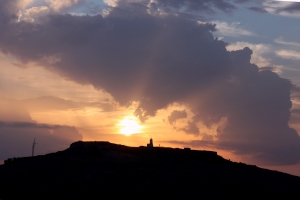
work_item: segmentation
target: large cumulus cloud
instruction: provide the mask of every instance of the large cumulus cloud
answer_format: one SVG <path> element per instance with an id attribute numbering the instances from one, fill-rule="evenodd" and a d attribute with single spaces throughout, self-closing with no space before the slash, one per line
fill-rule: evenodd
<path id="1" fill-rule="evenodd" d="M 288 126 L 291 105 L 290 92 L 293 87 L 290 81 L 282 78 L 269 70 L 259 71 L 256 65 L 250 63 L 252 51 L 248 48 L 232 52 L 226 50 L 226 43 L 214 38 L 212 34 L 215 29 L 215 25 L 191 20 L 180 15 L 153 13 L 149 12 L 147 7 L 140 6 L 135 3 L 125 8 L 113 8 L 106 17 L 100 15 L 92 16 L 50 15 L 43 18 L 40 23 L 16 22 L 11 13 L 0 11 L 7 19 L 1 23 L 0 48 L 4 53 L 11 54 L 24 62 L 35 62 L 48 69 L 82 84 L 91 83 L 97 88 L 107 91 L 122 105 L 126 105 L 133 101 L 139 101 L 139 106 L 134 113 L 143 121 L 156 114 L 157 110 L 162 109 L 173 103 L 178 103 L 186 106 L 194 115 L 183 130 L 190 134 L 199 135 L 198 122 L 208 127 L 218 124 L 217 135 L 217 147 L 233 151 L 238 154 L 250 154 L 261 160 L 271 163 L 299 163 L 300 143 L 298 133 Z M 168 3 L 168 1 L 156 1 Z M 8 3 L 2 0 L 1 3 Z"/>

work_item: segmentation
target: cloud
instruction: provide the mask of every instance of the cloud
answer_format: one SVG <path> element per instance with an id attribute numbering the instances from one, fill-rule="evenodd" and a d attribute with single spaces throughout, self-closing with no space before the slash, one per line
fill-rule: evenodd
<path id="1" fill-rule="evenodd" d="M 226 13 L 230 13 L 236 9 L 236 7 L 231 3 L 227 1 L 221 0 L 204 0 L 200 1 L 196 0 L 152 0 L 151 2 L 151 6 L 161 8 L 165 10 L 172 9 L 176 9 L 178 10 L 183 9 L 189 11 L 195 12 L 214 13 L 216 12 L 215 9 L 219 10 Z"/>
<path id="2" fill-rule="evenodd" d="M 215 145 L 215 142 L 206 140 L 200 140 L 184 141 L 173 140 L 170 140 L 166 141 L 160 141 L 158 142 L 166 143 L 182 145 L 186 147 L 203 148 L 209 148 L 213 147 L 214 149 Z"/>
<path id="3" fill-rule="evenodd" d="M 29 5 L 33 3 L 35 0 L 18 0 L 17 3 L 17 5 L 21 8 L 25 8 Z"/>
<path id="4" fill-rule="evenodd" d="M 289 1 L 264 1 L 262 6 L 270 13 L 278 15 L 293 17 L 299 17 L 299 7 L 300 3 L 298 1 L 297 3 Z"/>
<path id="5" fill-rule="evenodd" d="M 199 136 L 200 132 L 198 126 L 197 127 L 197 122 L 193 121 L 188 121 L 187 124 L 188 125 L 183 128 L 178 129 L 182 131 L 183 131 L 187 134 L 196 135 L 194 136 Z"/>
<path id="6" fill-rule="evenodd" d="M 25 127 L 27 128 L 9 127 L 0 127 L 0 160 L 4 160 L 8 158 L 15 157 L 22 157 L 31 156 L 31 146 L 35 137 L 38 144 L 36 147 L 35 155 L 38 155 L 55 152 L 57 151 L 66 149 L 74 140 L 69 139 L 64 137 L 60 137 L 56 135 L 51 134 L 48 129 L 35 128 Z"/>
<path id="7" fill-rule="evenodd" d="M 167 10 L 172 9 L 180 10 L 184 9 L 190 11 L 200 11 L 207 12 L 209 13 L 214 12 L 213 9 L 217 9 L 222 11 L 225 12 L 231 12 L 237 8 L 231 3 L 225 0 L 204 0 L 200 1 L 194 0 L 122 0 L 104 0 L 105 3 L 110 6 L 115 7 L 121 7 L 125 5 L 123 4 L 138 3 L 143 4 L 148 6 L 150 7 L 154 7 Z"/>
<path id="8" fill-rule="evenodd" d="M 298 154 L 300 150 L 299 145 L 300 140 L 297 132 L 293 129 L 289 128 L 288 123 L 290 116 L 291 101 L 290 100 L 290 92 L 293 86 L 288 80 L 281 78 L 276 74 L 268 70 L 264 71 L 259 71 L 257 66 L 250 64 L 250 60 L 252 51 L 248 48 L 231 52 L 231 57 L 234 67 L 232 80 L 225 85 L 218 85 L 212 90 L 210 95 L 206 94 L 206 98 L 201 98 L 202 106 L 198 105 L 198 112 L 194 118 L 196 122 L 200 121 L 209 125 L 218 121 L 223 117 L 226 122 L 218 126 L 216 139 L 218 140 L 213 143 L 215 148 L 233 151 L 235 154 L 244 155 L 249 155 L 255 158 L 256 162 L 263 164 L 290 164 L 299 162 Z"/>
<path id="9" fill-rule="evenodd" d="M 199 129 L 196 124 L 192 121 L 187 121 L 187 124 L 185 126 L 181 127 L 176 124 L 177 121 L 181 119 L 187 119 L 188 116 L 186 110 L 178 111 L 179 110 L 174 110 L 170 115 L 168 118 L 169 123 L 171 124 L 176 131 L 182 131 L 188 134 L 189 134 L 193 135 L 198 136 L 200 132 Z"/>
<path id="10" fill-rule="evenodd" d="M 15 100 L 11 100 L 0 98 L 0 113 L 1 111 L 0 120 L 0 160 L 4 160 L 11 157 L 16 157 L 31 156 L 31 147 L 34 137 L 38 141 L 38 145 L 36 149 L 36 155 L 44 154 L 66 149 L 71 143 L 75 141 L 82 140 L 82 136 L 75 127 L 57 125 L 45 124 L 37 123 L 31 119 L 31 117 L 27 111 L 19 102 Z"/>
<path id="11" fill-rule="evenodd" d="M 106 17 L 99 15 L 94 16 L 50 15 L 45 17 L 40 23 L 16 22 L 7 11 L 0 8 L 0 13 L 6 17 L 0 24 L 0 47 L 3 52 L 13 55 L 25 64 L 33 62 L 64 77 L 82 84 L 92 84 L 95 88 L 102 89 L 109 93 L 122 105 L 128 105 L 134 101 L 140 102 L 135 114 L 143 121 L 155 116 L 158 110 L 167 108 L 171 104 L 176 103 L 187 106 L 193 115 L 191 119 L 183 130 L 188 134 L 201 135 L 198 125 L 200 123 L 209 128 L 217 126 L 217 133 L 215 137 L 216 147 L 234 152 L 241 155 L 253 155 L 258 161 L 279 164 L 289 164 L 299 162 L 300 140 L 296 131 L 289 127 L 290 110 L 292 105 L 290 96 L 293 86 L 290 81 L 269 70 L 259 70 L 258 66 L 250 62 L 253 51 L 247 47 L 233 51 L 227 51 L 225 42 L 214 38 L 212 32 L 216 31 L 216 26 L 209 23 L 200 23 L 180 15 L 170 13 L 161 15 L 149 13 L 147 7 L 133 4 L 128 8 L 113 7 Z M 59 55 L 60 62 L 46 62 L 45 57 Z"/>
<path id="12" fill-rule="evenodd" d="M 293 109 L 291 112 L 291 113 L 300 114 L 300 109 Z"/>
<path id="13" fill-rule="evenodd" d="M 216 24 L 217 33 L 218 33 L 223 36 L 229 36 L 233 37 L 244 36 L 256 36 L 256 34 L 244 29 L 239 27 L 240 23 L 239 22 L 235 22 L 230 24 L 226 22 L 214 21 L 212 23 Z"/>
<path id="14" fill-rule="evenodd" d="M 286 6 L 277 10 L 277 12 L 283 12 L 296 13 L 300 12 L 300 2 L 296 2 L 298 3 L 293 3 Z"/>
<path id="15" fill-rule="evenodd" d="M 175 13 L 199 19 L 209 15 L 214 15 L 219 13 L 223 13 L 230 14 L 237 10 L 236 4 L 241 4 L 249 2 L 256 2 L 260 4 L 260 1 L 252 0 L 200 0 L 202 1 L 194 0 L 103 0 L 108 6 L 116 8 L 116 7 L 123 8 L 129 7 L 133 4 L 138 4 L 147 8 L 150 13 L 160 13 L 158 14 L 167 13 Z"/>
<path id="16" fill-rule="evenodd" d="M 255 66 L 250 64 L 250 58 L 248 57 L 246 65 L 246 59 L 241 59 L 251 52 L 244 51 L 232 51 L 232 59 L 236 61 L 237 66 L 244 65 L 248 73 L 243 73 L 242 77 L 244 77 L 239 84 L 244 85 L 243 90 L 245 90 L 243 95 L 234 99 L 239 99 L 232 111 L 227 117 L 227 123 L 219 128 L 218 132 L 219 146 L 221 148 L 233 150 L 237 154 L 241 154 L 254 153 L 260 162 L 264 162 L 269 164 L 273 162 L 277 164 L 282 163 L 296 163 L 300 161 L 296 154 L 300 149 L 299 143 L 300 139 L 296 131 L 288 127 L 288 122 L 290 118 L 290 109 L 292 104 L 290 100 L 290 92 L 293 87 L 289 80 L 281 78 L 276 74 L 270 71 L 253 72 L 249 73 L 251 68 L 257 70 Z M 250 77 L 255 78 L 249 81 Z"/>
<path id="17" fill-rule="evenodd" d="M 117 7 L 118 5 L 118 0 L 103 0 L 103 2 L 107 4 L 109 6 L 113 7 Z"/>
<path id="18" fill-rule="evenodd" d="M 26 21 L 33 22 L 36 20 L 34 19 L 47 14 L 51 11 L 50 10 L 47 6 L 40 6 L 38 7 L 32 7 L 28 9 L 26 9 L 22 15 L 22 16 L 19 17 L 20 20 L 24 20 Z"/>
<path id="19" fill-rule="evenodd" d="M 31 117 L 27 110 L 21 105 L 17 102 L 18 101 L 2 98 L 0 96 L 0 113 L 1 113 L 0 117 L 0 121 L 12 122 L 15 121 L 24 122 L 28 122 L 30 123 L 34 122 Z"/>
<path id="20" fill-rule="evenodd" d="M 46 0 L 46 3 L 48 3 L 50 8 L 57 12 L 58 12 L 64 9 L 69 8 L 75 5 L 77 5 L 85 1 L 83 0 Z"/>
<path id="21" fill-rule="evenodd" d="M 33 128 L 50 129 L 56 129 L 61 127 L 63 126 L 57 125 L 41 124 L 30 122 L 8 122 L 0 121 L 0 129 L 1 127 L 18 128 Z"/>
<path id="22" fill-rule="evenodd" d="M 276 51 L 277 56 L 278 56 L 285 59 L 300 60 L 300 53 L 296 51 L 288 50 L 278 50 L 280 51 Z"/>
<path id="23" fill-rule="evenodd" d="M 75 127 L 67 126 L 61 126 L 58 128 L 54 129 L 53 133 L 51 134 L 54 136 L 62 138 L 66 138 L 72 141 L 80 141 L 84 138 L 83 137 L 78 131 Z"/>
<path id="24" fill-rule="evenodd" d="M 242 49 L 246 47 L 248 47 L 252 49 L 253 51 L 253 53 L 251 57 L 251 63 L 254 63 L 260 67 L 266 67 L 271 65 L 270 60 L 265 56 L 268 54 L 271 52 L 272 52 L 272 46 L 267 44 L 254 44 L 246 42 L 237 42 L 235 43 L 229 44 L 226 48 L 228 49 L 226 50 L 232 51 Z"/>
<path id="25" fill-rule="evenodd" d="M 273 1 L 275 0 L 232 0 L 230 1 L 234 4 L 245 4 L 244 7 L 252 11 L 259 13 L 269 13 L 273 14 L 278 15 L 293 17 L 299 17 L 299 5 L 300 5 L 299 1 L 291 0 Z"/>
<path id="26" fill-rule="evenodd" d="M 249 7 L 248 9 L 258 13 L 267 13 L 267 12 L 264 8 L 258 7 Z"/>
<path id="27" fill-rule="evenodd" d="M 6 128 L 21 129 L 25 131 L 28 129 L 34 130 L 38 132 L 41 131 L 37 129 L 53 130 L 53 132 L 50 136 L 64 138 L 67 140 L 74 141 L 79 141 L 83 139 L 82 135 L 79 133 L 75 127 L 58 125 L 45 124 L 30 122 L 8 122 L 0 121 L 0 129 L 2 128 Z M 39 134 L 37 134 L 37 137 L 39 137 Z M 9 134 L 11 133 L 6 133 Z"/>
<path id="28" fill-rule="evenodd" d="M 20 100 L 19 103 L 20 103 L 31 112 L 45 111 L 54 110 L 63 110 L 78 109 L 82 109 L 88 107 L 93 107 L 102 108 L 104 112 L 112 111 L 114 110 L 113 105 L 108 102 L 78 102 L 70 100 L 65 100 L 65 99 L 52 96 L 42 96 L 42 97 Z"/>
<path id="29" fill-rule="evenodd" d="M 279 44 L 288 45 L 286 46 L 291 46 L 300 47 L 300 43 L 292 42 L 288 42 L 286 41 L 281 37 L 277 38 L 273 41 Z"/>
<path id="30" fill-rule="evenodd" d="M 176 110 L 174 110 L 168 118 L 169 123 L 172 124 L 176 122 L 177 120 L 187 118 L 187 112 L 184 110 L 180 111 Z"/>

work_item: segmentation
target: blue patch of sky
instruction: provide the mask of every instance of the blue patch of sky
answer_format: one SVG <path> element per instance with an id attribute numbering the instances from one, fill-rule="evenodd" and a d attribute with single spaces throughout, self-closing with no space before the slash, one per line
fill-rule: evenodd
<path id="1" fill-rule="evenodd" d="M 299 35 L 300 31 L 300 22 L 299 18 L 276 15 L 268 13 L 258 13 L 245 8 L 240 7 L 237 11 L 230 15 L 224 14 L 219 16 L 219 21 L 223 21 L 229 23 L 240 22 L 240 27 L 254 33 L 259 36 L 254 36 L 232 37 L 226 37 L 226 41 L 230 43 L 240 41 L 246 41 L 252 43 L 266 43 L 268 44 L 273 43 L 274 40 L 280 36 L 284 38 L 285 40 L 299 43 L 300 41 Z"/>
<path id="2" fill-rule="evenodd" d="M 93 15 L 101 13 L 102 11 L 108 7 L 102 0 L 86 0 L 84 4 L 81 6 L 73 8 L 73 9 L 68 13 L 79 14 Z"/>

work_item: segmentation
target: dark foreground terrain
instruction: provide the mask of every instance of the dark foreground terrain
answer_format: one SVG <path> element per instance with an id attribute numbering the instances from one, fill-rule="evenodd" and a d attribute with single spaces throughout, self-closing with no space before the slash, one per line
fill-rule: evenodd
<path id="1" fill-rule="evenodd" d="M 290 175 L 240 163 L 235 163 L 224 159 L 215 152 L 205 151 L 198 151 L 186 149 L 131 147 L 104 142 L 75 142 L 67 150 L 42 156 L 6 160 L 5 164 L 0 166 L 0 200 L 13 199 L 98 199 L 113 199 L 117 198 L 128 199 L 213 199 L 228 198 L 243 199 L 267 197 L 275 197 L 283 199 L 300 199 L 300 177 Z"/>

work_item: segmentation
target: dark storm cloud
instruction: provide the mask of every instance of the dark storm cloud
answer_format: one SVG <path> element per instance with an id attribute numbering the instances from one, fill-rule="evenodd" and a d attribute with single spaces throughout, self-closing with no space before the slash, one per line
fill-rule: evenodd
<path id="1" fill-rule="evenodd" d="M 110 93 L 115 99 L 123 105 L 127 105 L 134 100 L 140 102 L 135 114 L 143 121 L 152 116 L 156 115 L 157 110 L 162 109 L 173 103 L 179 103 L 185 105 L 193 112 L 194 116 L 183 130 L 189 134 L 202 135 L 197 124 L 201 123 L 208 127 L 218 126 L 216 147 L 232 151 L 240 155 L 249 154 L 262 161 L 273 163 L 294 163 L 299 162 L 300 140 L 297 132 L 289 127 L 288 123 L 290 116 L 291 101 L 290 94 L 294 86 L 286 79 L 281 78 L 275 73 L 269 70 L 260 71 L 256 65 L 250 63 L 252 51 L 248 48 L 242 50 L 230 52 L 226 51 L 226 43 L 214 38 L 212 34 L 216 26 L 208 23 L 204 24 L 181 16 L 170 14 L 159 15 L 155 14 L 149 14 L 146 7 L 131 5 L 129 10 L 122 8 L 113 8 L 105 18 L 100 15 L 91 16 L 51 15 L 46 17 L 38 24 L 23 22 L 18 23 L 14 22 L 1 24 L 0 47 L 3 52 L 11 54 L 24 62 L 35 62 L 61 75 L 82 84 L 89 83 Z M 221 4 L 214 1 L 209 1 L 215 6 Z"/>
<path id="2" fill-rule="evenodd" d="M 230 56 L 233 64 L 232 76 L 231 79 L 221 84 L 217 84 L 207 93 L 198 99 L 198 103 L 193 110 L 196 115 L 193 119 L 194 124 L 190 123 L 187 127 L 193 127 L 197 122 L 201 122 L 208 126 L 215 124 L 223 118 L 226 122 L 218 126 L 217 133 L 217 140 L 214 142 L 208 142 L 216 148 L 233 151 L 235 154 L 244 155 L 250 155 L 256 159 L 260 164 L 293 164 L 299 162 L 300 144 L 300 140 L 296 131 L 288 126 L 288 122 L 290 118 L 290 110 L 291 106 L 290 91 L 295 87 L 287 80 L 279 77 L 277 74 L 267 70 L 260 71 L 256 65 L 250 63 L 251 51 L 248 47 L 243 50 L 233 51 Z M 202 144 L 204 142 L 194 141 L 191 145 Z"/>
<path id="3" fill-rule="evenodd" d="M 216 79 L 225 79 L 230 69 L 229 57 L 224 42 L 215 40 L 210 32 L 215 30 L 215 26 L 210 24 L 202 24 L 179 17 L 172 16 L 160 17 L 151 16 L 145 13 L 128 12 L 115 10 L 106 19 L 99 15 L 94 17 L 86 16 L 57 15 L 48 17 L 42 25 L 31 24 L 23 22 L 11 25 L 9 32 L 19 31 L 15 34 L 7 33 L 8 40 L 0 40 L 1 49 L 14 55 L 25 62 L 34 61 L 47 65 L 57 72 L 81 83 L 92 83 L 95 87 L 104 89 L 113 95 L 118 101 L 124 105 L 133 100 L 141 100 L 140 117 L 154 116 L 157 109 L 162 108 L 173 101 L 168 99 L 174 99 L 186 98 L 185 94 L 192 93 L 196 86 L 201 88 L 203 83 L 210 82 Z M 46 57 L 57 56 L 61 61 L 52 64 L 45 61 Z M 183 86 L 173 87 L 182 81 Z M 166 80 L 166 76 L 173 77 Z M 182 39 L 182 35 L 187 37 Z"/>
<path id="4" fill-rule="evenodd" d="M 289 80 L 281 78 L 275 73 L 267 70 L 259 72 L 257 66 L 250 64 L 250 57 L 251 53 L 249 49 L 231 52 L 231 57 L 234 64 L 235 71 L 238 78 L 235 80 L 238 84 L 236 89 L 232 92 L 232 88 L 227 91 L 233 94 L 229 95 L 234 98 L 230 100 L 233 106 L 228 111 L 226 124 L 218 128 L 218 137 L 220 141 L 219 145 L 223 148 L 231 148 L 238 154 L 244 154 L 248 152 L 252 149 L 252 153 L 256 153 L 261 161 L 283 163 L 294 163 L 299 162 L 300 143 L 300 139 L 296 131 L 288 126 L 288 122 L 290 118 L 290 109 L 292 105 L 290 97 L 290 92 L 293 87 Z"/>

